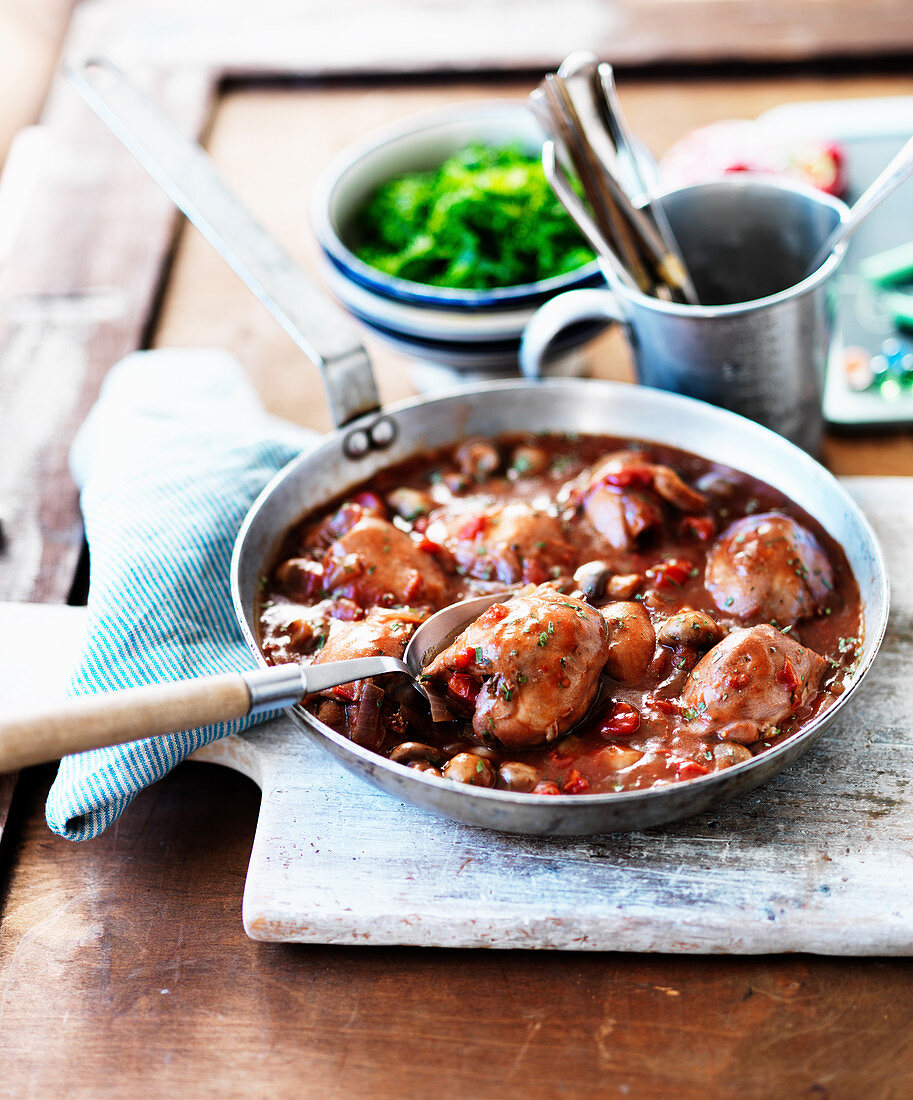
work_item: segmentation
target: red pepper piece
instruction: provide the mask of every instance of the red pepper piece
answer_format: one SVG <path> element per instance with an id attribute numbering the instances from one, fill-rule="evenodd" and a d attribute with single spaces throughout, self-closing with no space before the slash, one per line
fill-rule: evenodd
<path id="1" fill-rule="evenodd" d="M 600 726 L 600 734 L 607 739 L 623 738 L 632 735 L 639 727 L 641 718 L 638 711 L 629 705 L 621 702 L 616 702 L 609 713 Z"/>
<path id="2" fill-rule="evenodd" d="M 488 523 L 488 517 L 484 515 L 479 515 L 471 518 L 466 522 L 457 530 L 456 537 L 462 541 L 471 541 L 484 531 Z"/>
<path id="3" fill-rule="evenodd" d="M 543 795 L 558 795 L 562 792 L 554 782 L 548 780 L 542 780 L 533 789 L 532 793 Z"/>
<path id="4" fill-rule="evenodd" d="M 337 698 L 346 702 L 354 702 L 355 696 L 354 686 L 351 684 L 336 685 L 331 690 L 333 695 Z"/>
<path id="5" fill-rule="evenodd" d="M 484 612 L 476 621 L 476 625 L 480 625 L 484 626 L 493 625 L 503 620 L 509 613 L 509 609 L 503 604 L 495 603 Z"/>
<path id="6" fill-rule="evenodd" d="M 463 652 L 455 654 L 452 659 L 452 663 L 454 667 L 461 670 L 467 668 L 475 662 L 476 655 L 475 648 L 470 646 L 466 648 Z"/>
<path id="7" fill-rule="evenodd" d="M 694 569 L 692 563 L 683 559 L 672 558 L 666 561 L 655 564 L 646 571 L 646 575 L 655 581 L 658 586 L 681 588 L 691 576 Z"/>
<path id="8" fill-rule="evenodd" d="M 682 521 L 682 527 L 685 533 L 690 535 L 703 542 L 709 541 L 713 536 L 715 532 L 715 525 L 712 517 L 696 516 L 685 516 Z"/>
<path id="9" fill-rule="evenodd" d="M 590 785 L 586 778 L 582 776 L 576 768 L 571 770 L 563 786 L 563 792 L 567 794 L 579 794 L 584 793 L 590 789 Z"/>
<path id="10" fill-rule="evenodd" d="M 676 768 L 676 779 L 681 781 L 693 779 L 709 773 L 711 768 L 692 760 L 687 760 L 678 764 Z"/>
<path id="11" fill-rule="evenodd" d="M 679 716 L 682 711 L 682 707 L 680 703 L 672 699 L 660 698 L 655 698 L 651 701 L 653 707 L 663 713 L 674 716 Z"/>
<path id="12" fill-rule="evenodd" d="M 418 547 L 421 551 L 432 554 L 438 554 L 443 550 L 439 543 L 433 541 L 425 536 L 423 536 L 418 543 Z"/>
<path id="13" fill-rule="evenodd" d="M 800 685 L 800 681 L 790 660 L 786 658 L 784 663 L 784 667 L 777 676 L 778 681 L 786 686 L 792 698 L 794 699 L 796 690 Z"/>
<path id="14" fill-rule="evenodd" d="M 463 673 L 451 673 L 448 682 L 448 690 L 455 696 L 474 706 L 481 687 L 480 682 Z"/>
<path id="15" fill-rule="evenodd" d="M 617 471 L 606 474 L 601 480 L 604 483 L 622 488 L 626 488 L 634 486 L 644 488 L 652 486 L 654 478 L 653 471 L 649 465 L 637 466 L 632 465 L 624 467 Z"/>

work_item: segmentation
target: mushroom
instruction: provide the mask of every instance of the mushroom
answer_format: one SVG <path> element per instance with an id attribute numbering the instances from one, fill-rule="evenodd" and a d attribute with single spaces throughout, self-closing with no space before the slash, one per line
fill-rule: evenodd
<path id="1" fill-rule="evenodd" d="M 689 646 L 702 650 L 709 649 L 724 637 L 724 629 L 704 612 L 691 609 L 684 609 L 665 620 L 659 628 L 657 638 L 661 644 L 675 648 Z"/>
<path id="2" fill-rule="evenodd" d="M 438 768 L 444 763 L 444 755 L 439 749 L 421 742 L 409 741 L 398 745 L 390 752 L 389 757 L 392 761 L 409 766 L 416 766 L 421 763 L 427 764 Z"/>
<path id="3" fill-rule="evenodd" d="M 506 761 L 499 767 L 499 785 L 505 789 L 520 792 L 531 792 L 540 779 L 540 772 L 535 768 L 527 764 L 516 761 Z"/>
<path id="4" fill-rule="evenodd" d="M 444 778 L 470 785 L 489 788 L 494 786 L 496 775 L 495 770 L 490 761 L 475 753 L 464 752 L 456 755 L 446 764 L 443 770 Z"/>

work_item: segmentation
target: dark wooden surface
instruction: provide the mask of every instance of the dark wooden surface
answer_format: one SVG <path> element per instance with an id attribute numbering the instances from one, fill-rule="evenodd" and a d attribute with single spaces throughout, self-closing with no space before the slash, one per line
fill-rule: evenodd
<path id="1" fill-rule="evenodd" d="M 226 770 L 190 763 L 144 794 L 106 835 L 77 847 L 48 834 L 42 812 L 51 770 L 29 770 L 18 787 L 0 860 L 0 1097 L 193 1096 L 559 1096 L 904 1098 L 913 1095 L 913 1019 L 910 960 L 833 960 L 813 957 L 709 958 L 272 947 L 247 941 L 240 924 L 240 899 L 259 801 L 254 785 Z M 111 361 L 145 338 L 174 224 L 167 205 L 65 88 L 58 87 L 45 116 L 53 135 L 81 152 L 83 172 L 42 175 L 40 202 L 25 223 L 0 301 L 0 390 L 20 394 L 37 365 L 74 388 L 40 438 L 27 437 L 29 490 L 38 502 L 43 541 L 38 551 L 14 543 L 0 572 L 0 598 L 61 600 L 67 595 L 80 545 L 74 493 L 63 462 L 69 438 Z M 231 93 L 215 116 L 211 148 L 234 186 L 305 263 L 311 262 L 306 199 L 311 180 L 336 149 L 376 124 L 440 102 L 493 94 L 523 94 L 528 80 L 456 84 L 389 80 Z M 327 426 L 324 411 L 309 398 L 309 370 L 287 340 L 194 233 L 184 233 L 152 340 L 159 344 L 217 344 L 239 353 L 269 407 L 315 427 Z M 913 93 L 913 80 L 873 70 L 840 75 L 764 74 L 619 81 L 634 128 L 659 150 L 690 127 L 719 117 L 750 116 L 789 99 Z M 913 473 L 913 434 L 828 441 L 827 460 L 842 473 Z M 175 80 L 145 73 L 192 132 L 204 122 L 213 73 L 200 57 Z M 387 399 L 409 392 L 408 373 L 395 357 L 374 347 Z M 630 368 L 620 343 L 611 337 L 603 344 L 598 373 L 622 378 Z M 34 516 L 21 493 L 11 498 L 20 515 Z M 1 439 L 17 438 L 7 419 Z"/>
<path id="2" fill-rule="evenodd" d="M 46 1096 L 493 1097 L 623 1096 L 701 1100 L 709 1096 L 767 1099 L 792 1097 L 900 1100 L 913 1094 L 913 1014 L 909 999 L 913 960 L 836 960 L 804 956 L 755 959 L 271 946 L 246 940 L 238 920 L 245 865 L 258 809 L 257 790 L 249 781 L 215 766 L 188 764 L 141 797 L 111 832 L 78 847 L 48 835 L 40 818 L 50 770 L 30 771 L 20 791 L 21 815 L 0 942 L 0 1097 Z"/>

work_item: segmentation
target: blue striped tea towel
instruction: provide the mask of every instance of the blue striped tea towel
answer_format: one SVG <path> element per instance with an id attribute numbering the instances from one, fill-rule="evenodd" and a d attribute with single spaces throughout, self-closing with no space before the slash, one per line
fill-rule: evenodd
<path id="1" fill-rule="evenodd" d="M 79 487 L 90 556 L 88 623 L 80 663 L 70 683 L 70 693 L 78 695 L 254 667 L 254 661 L 242 638 L 232 610 L 229 586 L 229 566 L 235 535 L 252 501 L 269 478 L 315 436 L 266 414 L 235 359 L 223 352 L 200 349 L 133 353 L 111 370 L 94 408 L 74 441 L 70 464 Z M 81 840 L 97 836 L 122 813 L 141 789 L 156 781 L 200 746 L 253 724 L 247 719 L 64 757 L 48 798 L 45 815 L 51 830 L 68 839 Z"/>

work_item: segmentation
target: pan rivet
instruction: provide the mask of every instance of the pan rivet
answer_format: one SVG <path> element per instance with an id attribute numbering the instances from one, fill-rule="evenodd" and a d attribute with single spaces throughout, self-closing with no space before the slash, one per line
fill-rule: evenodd
<path id="1" fill-rule="evenodd" d="M 388 417 L 382 417 L 375 421 L 371 426 L 369 430 L 370 441 L 374 448 L 381 449 L 388 447 L 394 440 L 396 436 L 396 426 L 393 420 Z"/>
<path id="2" fill-rule="evenodd" d="M 372 443 L 368 432 L 363 429 L 358 429 L 348 434 L 344 441 L 344 450 L 347 456 L 351 458 L 359 458 L 364 456 L 371 448 Z"/>

